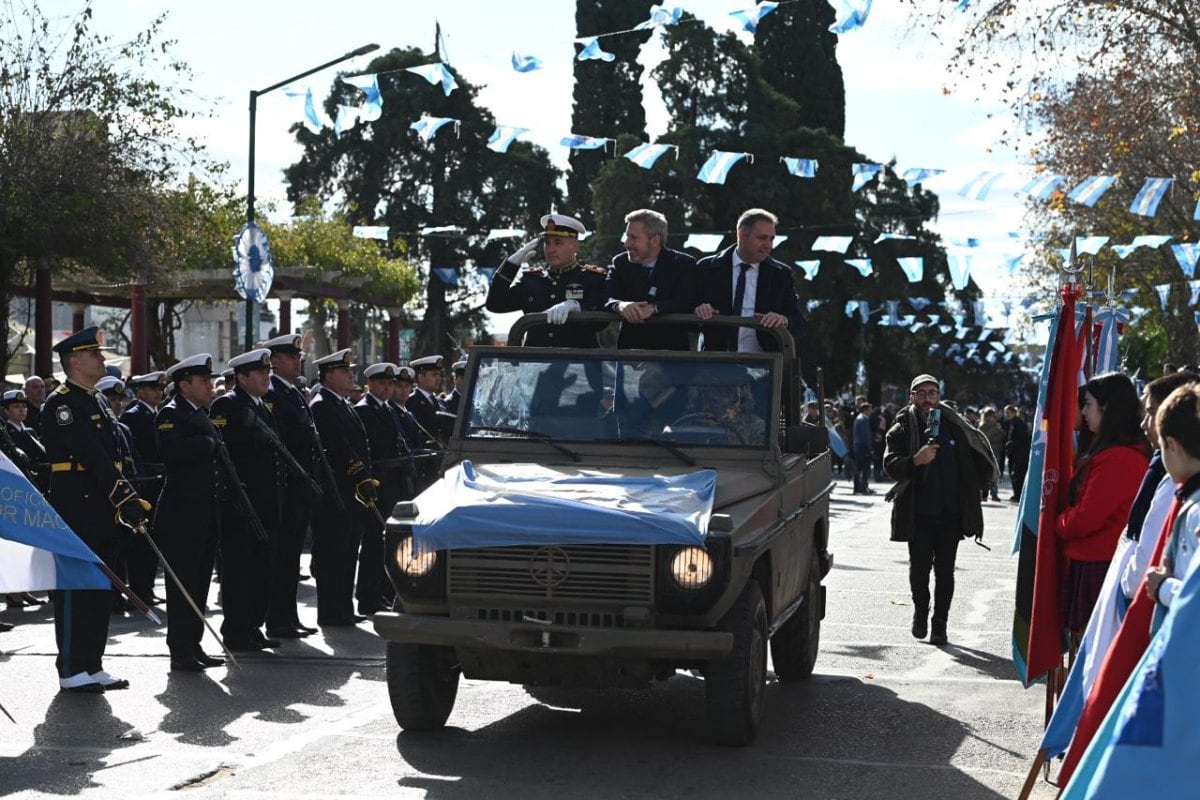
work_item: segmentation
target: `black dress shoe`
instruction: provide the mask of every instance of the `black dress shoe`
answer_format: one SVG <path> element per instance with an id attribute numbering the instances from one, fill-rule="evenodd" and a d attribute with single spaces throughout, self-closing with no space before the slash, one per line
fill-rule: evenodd
<path id="1" fill-rule="evenodd" d="M 210 656 L 202 652 L 198 651 L 194 657 L 196 661 L 206 667 L 216 667 L 225 665 L 225 659 L 218 657 Z"/>
<path id="2" fill-rule="evenodd" d="M 289 628 L 267 628 L 267 636 L 273 639 L 299 639 L 309 634 L 296 628 L 287 627 Z"/>
<path id="3" fill-rule="evenodd" d="M 170 661 L 170 671 L 189 672 L 202 672 L 206 669 L 207 665 L 195 657 L 172 657 Z"/>
<path id="4" fill-rule="evenodd" d="M 319 632 L 319 628 L 314 627 L 310 627 L 298 624 L 296 626 L 297 629 L 307 635 L 315 634 Z"/>
<path id="5" fill-rule="evenodd" d="M 947 624 L 945 620 L 940 620 L 935 618 L 932 622 L 932 630 L 929 639 L 930 644 L 937 646 L 942 646 L 948 644 L 947 628 Z"/>
<path id="6" fill-rule="evenodd" d="M 268 647 L 256 640 L 227 640 L 225 642 L 227 649 L 233 652 L 258 652 Z"/>

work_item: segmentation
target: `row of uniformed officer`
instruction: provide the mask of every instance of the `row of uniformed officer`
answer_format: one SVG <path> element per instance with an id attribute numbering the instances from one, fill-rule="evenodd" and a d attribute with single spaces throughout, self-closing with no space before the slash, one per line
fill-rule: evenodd
<path id="1" fill-rule="evenodd" d="M 48 468 L 46 464 L 45 450 L 36 431 L 25 424 L 31 406 L 23 390 L 10 390 L 3 393 L 0 403 L 0 412 L 4 416 L 0 423 L 0 450 L 17 465 L 29 480 L 43 492 L 48 486 Z"/>
<path id="2" fill-rule="evenodd" d="M 161 370 L 131 377 L 125 385 L 135 393 L 135 397 L 119 415 L 119 421 L 125 425 L 131 435 L 138 472 L 138 489 L 140 494 L 149 498 L 157 498 L 162 488 L 163 468 L 157 440 L 156 417 L 158 409 L 162 402 L 165 374 Z M 124 559 L 125 573 L 130 589 L 147 603 L 162 602 L 153 594 L 158 565 L 157 558 L 149 544 L 138 536 L 127 537 Z M 150 526 L 150 535 L 154 535 L 154 529 Z"/>

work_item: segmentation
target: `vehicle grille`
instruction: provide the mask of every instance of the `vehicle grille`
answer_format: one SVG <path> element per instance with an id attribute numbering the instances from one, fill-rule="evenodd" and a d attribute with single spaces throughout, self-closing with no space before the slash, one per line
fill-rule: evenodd
<path id="1" fill-rule="evenodd" d="M 654 567 L 652 545 L 566 545 L 552 548 L 530 546 L 450 550 L 448 556 L 450 598 L 455 601 L 465 596 L 537 598 L 556 601 L 576 601 L 648 606 L 653 603 Z M 553 576 L 547 579 L 547 563 L 553 564 Z"/>
<path id="2" fill-rule="evenodd" d="M 532 619 L 568 626 L 602 628 L 625 628 L 625 618 L 621 613 L 599 612 L 556 611 L 540 609 L 478 608 L 454 609 L 453 617 L 484 621 L 514 623 L 527 622 Z"/>

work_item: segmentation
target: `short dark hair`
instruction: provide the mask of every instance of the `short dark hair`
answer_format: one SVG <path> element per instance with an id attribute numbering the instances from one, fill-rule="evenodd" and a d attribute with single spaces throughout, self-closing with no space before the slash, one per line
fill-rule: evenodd
<path id="1" fill-rule="evenodd" d="M 873 409 L 872 405 L 868 402 L 862 402 L 858 408 L 859 412 L 864 413 L 868 413 Z"/>
<path id="2" fill-rule="evenodd" d="M 759 222 L 766 221 L 776 225 L 778 224 L 778 217 L 774 214 L 762 208 L 752 208 L 743 212 L 740 216 L 737 223 L 737 228 L 741 230 L 750 230 Z"/>
<path id="3" fill-rule="evenodd" d="M 1178 441 L 1188 455 L 1194 458 L 1200 458 L 1200 384 L 1192 382 L 1178 387 L 1163 401 L 1157 412 L 1155 422 L 1160 441 L 1165 442 L 1166 437 L 1171 437 Z"/>
<path id="4" fill-rule="evenodd" d="M 1177 372 L 1165 375 L 1146 384 L 1142 391 L 1157 403 L 1161 405 L 1172 392 L 1179 387 L 1192 382 L 1200 381 L 1200 375 L 1192 372 Z"/>

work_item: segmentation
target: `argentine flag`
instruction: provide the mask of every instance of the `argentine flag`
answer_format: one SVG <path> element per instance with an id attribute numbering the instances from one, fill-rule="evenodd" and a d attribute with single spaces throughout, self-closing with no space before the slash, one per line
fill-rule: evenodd
<path id="1" fill-rule="evenodd" d="M 1068 195 L 1069 199 L 1087 206 L 1092 207 L 1100 198 L 1116 181 L 1116 176 L 1090 176 L 1074 188 Z"/>
<path id="2" fill-rule="evenodd" d="M 958 194 L 969 199 L 983 201 L 997 182 L 1003 177 L 1004 173 L 985 171 L 978 175 L 958 190 Z"/>
<path id="3" fill-rule="evenodd" d="M 657 160 L 669 150 L 676 149 L 674 145 L 652 143 L 639 145 L 623 155 L 624 157 L 640 167 L 646 169 L 652 168 Z"/>
<path id="4" fill-rule="evenodd" d="M 0 593 L 48 590 L 111 589 L 110 581 L 100 569 L 100 559 L 71 530 L 49 503 L 6 456 L 0 453 Z"/>
<path id="5" fill-rule="evenodd" d="M 1130 212 L 1134 214 L 1151 217 L 1155 216 L 1159 204 L 1173 181 L 1171 177 L 1148 178 L 1130 206 Z"/>

